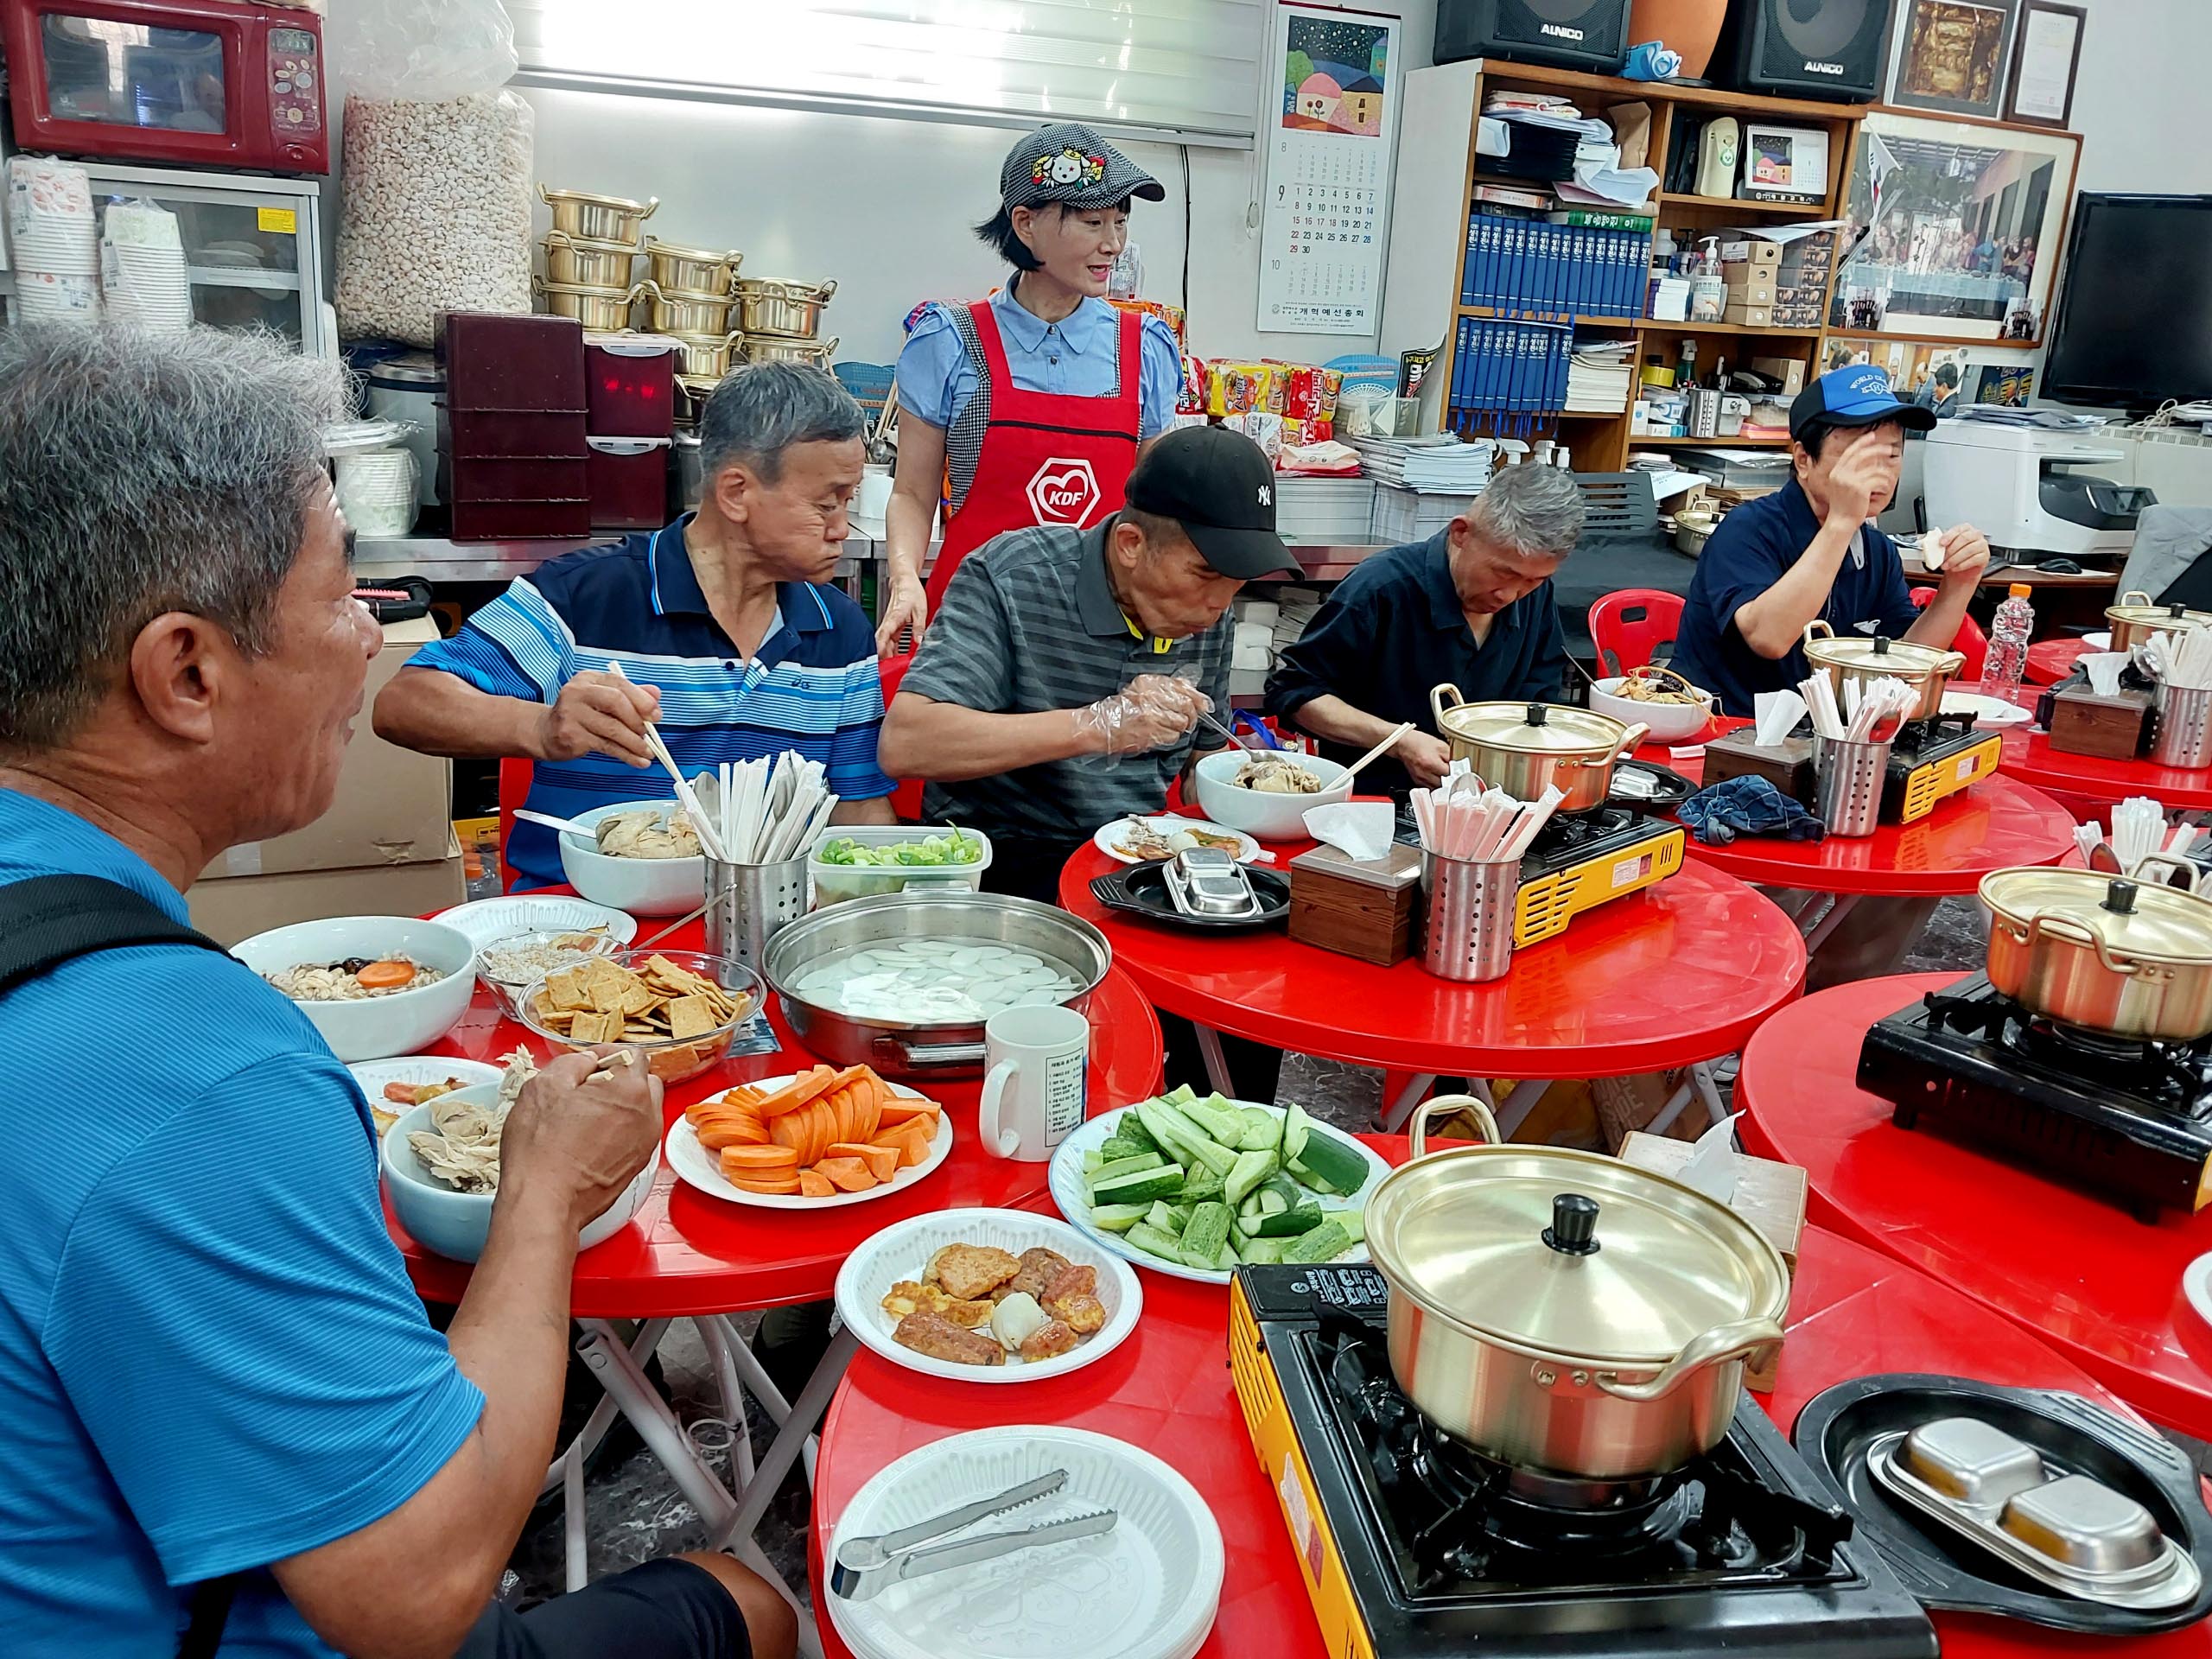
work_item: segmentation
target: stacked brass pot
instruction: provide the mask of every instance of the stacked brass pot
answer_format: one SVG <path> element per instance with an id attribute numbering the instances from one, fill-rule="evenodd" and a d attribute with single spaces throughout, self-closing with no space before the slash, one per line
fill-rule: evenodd
<path id="1" fill-rule="evenodd" d="M 648 238 L 644 246 L 652 272 L 639 288 L 651 302 L 652 332 L 677 340 L 681 349 L 677 376 L 679 385 L 696 400 L 702 400 L 727 373 L 736 356 L 741 336 L 731 316 L 735 305 L 732 289 L 743 257 L 738 251 L 689 247 Z"/>
<path id="2" fill-rule="evenodd" d="M 741 328 L 747 362 L 796 361 L 826 369 L 839 340 L 834 336 L 823 340 L 819 334 L 822 313 L 838 286 L 834 279 L 815 285 L 787 282 L 744 279 L 734 284 Z"/>
<path id="3" fill-rule="evenodd" d="M 541 183 L 538 192 L 552 213 L 553 226 L 543 239 L 546 275 L 536 285 L 549 314 L 576 319 L 589 332 L 617 332 L 629 328 L 632 305 L 643 289 L 632 283 L 633 261 L 640 250 L 643 222 L 658 208 L 657 197 L 640 203 L 627 199 L 578 191 L 548 188 Z"/>

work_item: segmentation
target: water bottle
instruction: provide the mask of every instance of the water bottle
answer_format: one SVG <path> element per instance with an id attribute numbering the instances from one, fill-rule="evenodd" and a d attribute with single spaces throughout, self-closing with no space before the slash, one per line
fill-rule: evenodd
<path id="1" fill-rule="evenodd" d="M 2031 587 L 2014 583 L 2008 588 L 2008 597 L 1997 607 L 1993 616 L 1986 658 L 1983 684 L 1991 687 L 2018 686 L 2023 680 L 2026 653 L 2034 625 L 2034 613 L 2030 602 Z"/>

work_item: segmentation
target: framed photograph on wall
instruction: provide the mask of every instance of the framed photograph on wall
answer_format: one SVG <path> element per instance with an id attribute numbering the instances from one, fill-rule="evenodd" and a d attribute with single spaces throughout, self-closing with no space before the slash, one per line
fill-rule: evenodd
<path id="1" fill-rule="evenodd" d="M 2061 129 L 2069 124 L 2087 16 L 2079 8 L 2047 0 L 2025 0 L 2017 29 L 2005 110 L 2006 120 Z"/>
<path id="2" fill-rule="evenodd" d="M 2074 134 L 1980 122 L 1939 120 L 1878 108 L 1867 113 L 1853 160 L 1847 215 L 1852 225 L 1834 292 L 1830 327 L 1855 334 L 2032 346 L 2040 340 L 2075 183 L 2081 142 Z"/>
<path id="3" fill-rule="evenodd" d="M 1904 20 L 1888 102 L 1893 105 L 1989 118 L 2000 114 L 2015 22 L 2021 0 L 1904 0 Z"/>

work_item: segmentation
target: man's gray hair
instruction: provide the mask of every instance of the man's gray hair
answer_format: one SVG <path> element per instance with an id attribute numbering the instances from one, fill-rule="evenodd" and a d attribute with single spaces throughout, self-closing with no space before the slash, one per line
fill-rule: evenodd
<path id="1" fill-rule="evenodd" d="M 698 421 L 702 474 L 709 480 L 732 462 L 743 462 L 771 484 L 779 480 L 784 452 L 794 445 L 820 442 L 838 442 L 861 436 L 867 420 L 859 404 L 829 371 L 793 363 L 767 362 L 740 368 L 722 379 L 708 399 Z"/>
<path id="2" fill-rule="evenodd" d="M 1562 558 L 1571 552 L 1582 534 L 1586 515 L 1583 497 L 1571 474 L 1559 468 L 1527 462 L 1497 472 L 1465 515 L 1478 537 L 1523 557 Z"/>
<path id="3" fill-rule="evenodd" d="M 0 751 L 51 747 L 65 739 L 105 692 L 138 632 L 156 615 L 176 610 L 218 622 L 250 653 L 269 650 L 276 596 L 302 544 L 314 490 L 325 474 L 321 431 L 341 407 L 339 367 L 266 340 L 200 328 L 160 335 L 118 327 L 28 325 L 0 332 Z"/>

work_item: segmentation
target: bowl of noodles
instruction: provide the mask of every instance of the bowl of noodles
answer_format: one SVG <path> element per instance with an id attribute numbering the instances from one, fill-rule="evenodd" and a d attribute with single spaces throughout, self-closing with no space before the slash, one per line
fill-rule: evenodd
<path id="1" fill-rule="evenodd" d="M 1683 742 L 1701 734 L 1713 715 L 1714 696 L 1669 668 L 1649 664 L 1626 675 L 1594 680 L 1588 702 L 1592 709 L 1628 725 L 1641 723 L 1649 728 L 1649 741 L 1664 743 Z"/>
<path id="2" fill-rule="evenodd" d="M 444 1035 L 466 1013 L 475 991 L 476 948 L 467 934 L 446 924 L 394 916 L 339 918 L 302 922 L 256 935 L 233 947 L 232 954 L 292 1001 L 340 1060 L 348 1064 L 414 1054 Z"/>

